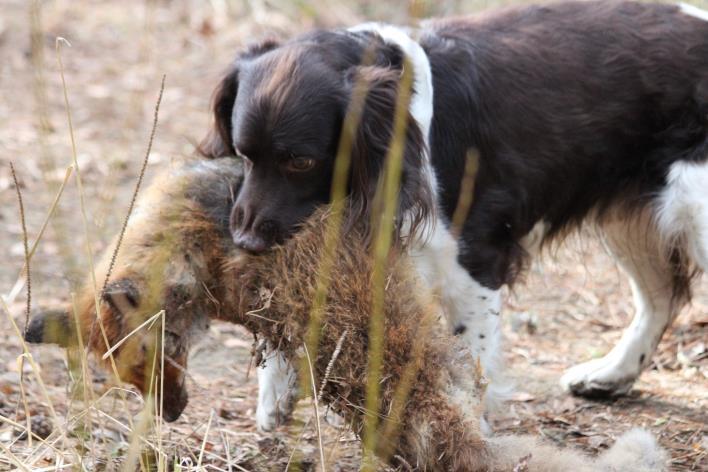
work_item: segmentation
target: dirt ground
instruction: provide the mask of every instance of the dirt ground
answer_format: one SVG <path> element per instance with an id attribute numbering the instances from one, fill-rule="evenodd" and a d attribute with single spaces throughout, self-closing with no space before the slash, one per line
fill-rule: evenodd
<path id="1" fill-rule="evenodd" d="M 208 108 L 210 93 L 235 51 L 248 42 L 272 34 L 283 36 L 312 27 L 353 24 L 365 20 L 407 21 L 408 3 L 348 2 L 190 0 L 54 1 L 0 0 L 0 289 L 20 330 L 24 324 L 25 293 L 15 285 L 23 263 L 22 231 L 9 162 L 17 166 L 31 241 L 36 237 L 73 156 L 57 58 L 56 37 L 64 37 L 72 44 L 61 46 L 77 152 L 85 189 L 91 251 L 98 254 L 121 225 L 145 149 L 161 77 L 166 74 L 166 85 L 148 176 L 189 156 L 209 125 Z M 633 311 L 629 289 L 623 276 L 592 236 L 576 237 L 535 264 L 509 296 L 505 309 L 505 354 L 515 388 L 511 402 L 492 418 L 496 431 L 538 434 L 561 444 L 572 444 L 593 453 L 610 445 L 618 434 L 636 425 L 651 429 L 672 455 L 672 470 L 708 470 L 708 278 L 698 283 L 692 306 L 684 310 L 663 340 L 652 368 L 645 372 L 627 397 L 611 402 L 575 399 L 562 392 L 557 382 L 564 368 L 603 354 L 618 340 Z M 311 403 L 302 403 L 292 424 L 272 434 L 257 434 L 254 424 L 256 389 L 255 372 L 250 365 L 251 339 L 237 327 L 215 323 L 190 360 L 190 405 L 178 423 L 167 426 L 164 443 L 184 465 L 201 463 L 215 470 L 283 470 L 288 463 L 311 469 L 317 455 Z M 50 305 L 67 300 L 87 273 L 88 261 L 77 186 L 72 178 L 32 261 L 32 304 Z M 37 424 L 49 428 L 50 404 L 61 418 L 68 418 L 75 407 L 68 400 L 66 358 L 57 347 L 31 348 L 41 367 L 50 402 L 26 365 L 26 390 Z M 22 349 L 5 311 L 0 316 L 0 416 L 15 419 L 20 396 L 17 358 Z M 129 446 L 123 423 L 140 408 L 140 399 L 129 394 L 127 411 L 112 394 L 103 402 L 113 418 L 99 421 L 87 442 L 109 444 L 116 464 Z M 331 470 L 358 470 L 359 444 L 330 414 L 324 434 L 327 463 Z M 9 423 L 0 420 L 0 471 L 13 469 L 10 453 L 41 468 L 51 456 L 33 457 L 25 439 L 16 435 Z M 479 11 L 491 2 L 426 2 L 423 14 Z M 70 440 L 81 438 L 83 433 L 67 423 Z M 94 379 L 99 390 L 102 377 L 98 371 Z"/>

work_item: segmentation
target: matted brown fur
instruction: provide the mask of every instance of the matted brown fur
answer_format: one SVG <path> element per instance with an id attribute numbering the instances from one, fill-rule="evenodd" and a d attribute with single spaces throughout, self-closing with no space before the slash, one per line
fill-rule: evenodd
<path id="1" fill-rule="evenodd" d="M 112 272 L 104 291 L 103 286 L 115 248 L 116 240 L 108 247 L 95 269 L 96 290 L 90 278 L 79 293 L 75 304 L 34 317 L 28 330 L 27 339 L 33 342 L 49 342 L 68 347 L 81 342 L 100 358 L 114 345 L 121 343 L 104 362 L 108 370 L 117 373 L 122 381 L 135 385 L 143 394 L 156 393 L 154 386 L 159 385 L 159 355 L 162 350 L 161 319 L 156 319 L 152 329 L 142 329 L 130 335 L 141 324 L 165 309 L 165 382 L 164 415 L 167 420 L 175 420 L 187 404 L 185 373 L 192 332 L 206 327 L 208 316 L 218 312 L 218 306 L 211 292 L 219 292 L 221 262 L 229 246 L 228 217 L 242 174 L 240 164 L 230 158 L 211 161 L 201 161 L 169 170 L 160 175 L 141 197 L 130 220 Z M 96 317 L 96 295 L 98 295 L 100 317 Z M 78 319 L 79 331 L 75 326 L 74 319 Z"/>
<path id="2" fill-rule="evenodd" d="M 380 383 L 381 399 L 382 431 L 392 429 L 401 433 L 378 438 L 378 452 L 386 458 L 392 453 L 402 457 L 410 464 L 427 469 L 452 470 L 473 470 L 485 464 L 484 443 L 480 436 L 479 422 L 484 385 L 471 355 L 461 343 L 441 329 L 437 312 L 418 294 L 427 292 L 418 283 L 414 269 L 406 258 L 394 253 L 389 256 L 384 299 L 384 342 L 383 357 L 384 373 Z M 233 308 L 222 312 L 234 314 L 225 319 L 245 326 L 274 345 L 293 361 L 302 355 L 318 278 L 318 271 L 325 240 L 326 212 L 319 212 L 314 215 L 290 242 L 265 256 L 238 258 L 228 264 L 224 273 L 229 282 L 226 305 Z M 365 416 L 369 320 L 372 312 L 372 261 L 364 233 L 354 228 L 346 236 L 346 242 L 337 246 L 328 294 L 324 305 L 319 347 L 313 364 L 317 386 L 321 382 L 339 341 L 343 337 L 341 352 L 332 364 L 322 399 L 335 411 L 348 419 L 356 433 L 361 433 Z M 384 413 L 394 410 L 395 393 L 407 369 L 413 369 L 414 379 L 399 418 L 390 418 Z M 386 420 L 398 423 L 398 428 L 392 428 Z M 259 316 L 248 315 L 257 311 Z"/>
<path id="3" fill-rule="evenodd" d="M 302 359 L 328 218 L 327 209 L 317 212 L 288 243 L 258 258 L 234 253 L 228 228 L 228 214 L 241 181 L 241 167 L 235 160 L 223 159 L 192 164 L 164 175 L 144 194 L 128 228 L 100 306 L 100 318 L 110 347 L 125 340 L 112 354 L 121 380 L 135 385 L 145 394 L 152 395 L 160 377 L 161 330 L 149 325 L 129 336 L 132 331 L 161 310 L 165 309 L 164 419 L 175 420 L 188 402 L 184 380 L 189 346 L 211 316 L 241 324 L 282 351 L 294 365 Z M 474 359 L 463 345 L 440 326 L 438 313 L 404 253 L 393 251 L 386 267 L 383 368 L 379 414 L 382 418 L 376 452 L 385 462 L 404 462 L 420 470 L 442 471 L 511 470 L 521 461 L 527 471 L 602 470 L 623 470 L 623 464 L 632 464 L 633 470 L 660 471 L 663 456 L 650 437 L 628 438 L 621 445 L 632 452 L 620 458 L 615 447 L 596 463 L 570 450 L 563 450 L 523 437 L 483 437 L 480 428 L 484 384 Z M 313 366 L 317 388 L 329 371 L 321 400 L 345 418 L 359 434 L 365 420 L 369 321 L 372 308 L 372 261 L 363 231 L 353 227 L 337 247 L 328 294 L 324 303 L 320 340 Z M 89 348 L 100 356 L 108 350 L 97 324 L 92 284 L 87 284 L 76 305 L 79 329 L 74 327 L 71 307 L 43 313 L 32 320 L 27 340 L 71 345 L 77 342 L 75 331 L 89 342 Z M 97 270 L 97 281 L 105 278 L 113 251 L 110 247 Z M 341 353 L 332 360 L 341 339 Z M 405 385 L 403 396 L 396 392 Z"/>

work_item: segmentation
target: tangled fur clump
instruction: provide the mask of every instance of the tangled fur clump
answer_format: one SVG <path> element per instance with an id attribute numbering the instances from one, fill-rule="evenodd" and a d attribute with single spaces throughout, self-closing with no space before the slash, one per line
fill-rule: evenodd
<path id="1" fill-rule="evenodd" d="M 152 359 L 165 348 L 163 405 L 166 419 L 175 420 L 187 404 L 184 377 L 189 346 L 210 317 L 240 324 L 281 351 L 295 366 L 302 360 L 314 300 L 329 214 L 326 208 L 316 213 L 290 242 L 260 257 L 233 253 L 227 218 L 241 179 L 241 166 L 232 159 L 223 159 L 189 165 L 158 180 L 143 198 L 128 230 L 98 311 L 110 346 L 125 341 L 111 353 L 122 380 L 136 385 L 145 395 L 153 395 L 149 385 L 159 385 L 160 374 Z M 377 412 L 366 411 L 369 324 L 372 310 L 372 260 L 363 228 L 353 227 L 337 247 L 329 288 L 324 302 L 317 350 L 312 362 L 316 386 L 324 384 L 321 400 L 344 417 L 360 435 L 368 414 L 381 415 L 375 453 L 387 463 L 403 462 L 421 471 L 476 471 L 663 470 L 664 454 L 647 432 L 632 432 L 618 440 L 617 444 L 595 461 L 570 449 L 561 449 L 524 436 L 485 437 L 479 428 L 485 384 L 476 362 L 465 346 L 443 328 L 435 305 L 403 251 L 396 249 L 388 258 L 384 296 L 383 374 L 380 380 L 380 404 Z M 102 356 L 107 350 L 105 340 L 94 332 L 96 316 L 92 290 L 86 287 L 78 305 L 78 331 L 68 308 L 35 316 L 27 336 L 30 341 L 75 345 L 75 331 L 88 340 L 90 349 Z M 166 337 L 147 329 L 128 336 L 138 326 L 164 308 Z M 110 249 L 98 273 L 105 277 L 110 261 Z"/>
<path id="2" fill-rule="evenodd" d="M 408 463 L 427 470 L 475 470 L 483 467 L 485 446 L 479 432 L 484 384 L 475 361 L 464 345 L 441 329 L 437 313 L 419 294 L 426 291 L 418 285 L 414 269 L 401 253 L 390 254 L 386 277 L 387 283 L 384 298 L 384 334 L 383 363 L 385 371 L 380 383 L 381 403 L 378 413 L 383 416 L 377 447 L 380 456 L 388 458 L 392 453 L 405 459 Z M 225 279 L 230 281 L 226 293 L 228 320 L 243 325 L 275 346 L 290 360 L 300 363 L 316 290 L 322 250 L 325 244 L 326 212 L 320 212 L 311 218 L 291 241 L 266 256 L 237 258 L 226 265 Z M 325 303 L 317 355 L 313 362 L 317 386 L 330 366 L 329 378 L 323 391 L 322 400 L 351 423 L 355 432 L 362 434 L 365 412 L 369 346 L 368 342 L 370 318 L 372 311 L 372 260 L 362 232 L 355 228 L 346 235 L 346 243 L 338 245 L 334 258 L 334 266 Z M 394 403 L 400 388 L 404 390 L 401 406 Z M 330 362 L 341 338 L 341 350 L 335 362 Z M 409 390 L 405 385 L 407 375 L 413 376 Z M 398 412 L 395 417 L 387 416 L 385 412 Z M 262 316 L 251 316 L 255 312 Z"/>

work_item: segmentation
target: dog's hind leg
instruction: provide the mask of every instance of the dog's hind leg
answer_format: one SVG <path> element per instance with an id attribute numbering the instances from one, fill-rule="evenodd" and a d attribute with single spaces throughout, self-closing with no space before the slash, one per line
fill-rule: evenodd
<path id="1" fill-rule="evenodd" d="M 680 284 L 688 278 L 683 276 L 683 268 L 675 263 L 662 239 L 654 218 L 650 211 L 646 210 L 639 215 L 628 220 L 616 220 L 603 226 L 605 244 L 623 271 L 628 275 L 635 306 L 634 318 L 616 346 L 606 356 L 576 366 L 568 370 L 561 379 L 561 384 L 575 394 L 592 397 L 603 397 L 621 395 L 627 393 L 643 369 L 650 364 L 654 352 L 664 332 L 686 300 Z"/>
<path id="2" fill-rule="evenodd" d="M 670 245 L 683 247 L 688 257 L 704 272 L 708 271 L 708 162 L 687 162 L 681 161 L 673 164 L 667 178 L 667 184 L 659 199 L 657 221 L 663 237 Z M 708 148 L 708 143 L 703 147 Z"/>

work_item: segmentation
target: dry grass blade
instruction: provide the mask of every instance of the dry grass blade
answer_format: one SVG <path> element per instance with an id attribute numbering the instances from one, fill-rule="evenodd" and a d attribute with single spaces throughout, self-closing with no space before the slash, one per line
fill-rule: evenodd
<path id="1" fill-rule="evenodd" d="M 196 469 L 199 470 L 203 461 L 203 458 L 210 429 L 211 425 L 214 415 L 214 411 L 213 408 L 210 412 L 210 416 L 207 425 L 200 450 Z"/>
<path id="2" fill-rule="evenodd" d="M 93 290 L 95 307 L 98 323 L 100 327 L 106 349 L 110 348 L 108 338 L 99 316 L 100 308 L 95 273 L 95 266 L 91 241 L 91 234 L 88 223 L 85 193 L 80 169 L 78 162 L 76 143 L 70 104 L 68 96 L 68 90 L 65 77 L 60 45 L 64 44 L 70 47 L 72 46 L 65 38 L 57 37 L 55 44 L 56 55 L 61 79 L 64 103 L 69 131 L 72 153 L 72 160 L 74 168 L 76 172 L 75 176 L 78 189 L 81 214 L 85 240 L 85 247 L 89 265 L 90 276 Z M 114 362 L 112 359 L 112 370 L 117 381 L 121 380 Z"/>
<path id="3" fill-rule="evenodd" d="M 316 428 L 322 472 L 326 472 L 326 468 L 325 461 L 321 427 L 319 414 L 318 399 L 318 395 L 313 394 L 312 400 L 313 404 Z M 312 392 L 316 392 L 315 380 L 312 365 L 312 361 L 306 343 L 304 346 L 306 360 L 307 360 L 310 376 Z"/>
<path id="4" fill-rule="evenodd" d="M 86 202 L 86 195 L 84 189 L 81 172 L 78 162 L 76 143 L 65 75 L 61 52 L 61 44 L 71 45 L 66 39 L 58 37 L 55 44 L 56 56 L 60 74 L 65 108 L 71 143 L 73 166 L 76 172 L 76 181 L 78 189 L 81 214 L 85 240 L 85 247 L 89 265 L 90 277 L 93 294 L 95 313 L 94 324 L 91 329 L 89 340 L 93 337 L 95 325 L 98 325 L 106 351 L 111 349 L 110 342 L 100 316 L 100 305 L 91 240 L 91 233 L 89 229 Z M 144 169 L 151 149 L 156 128 L 159 105 L 163 94 L 165 77 L 163 75 L 159 98 L 157 103 L 148 148 L 143 165 Z M 120 383 L 121 380 L 115 360 L 112 355 L 109 355 L 111 370 L 116 382 Z M 125 394 L 120 390 L 121 399 L 127 411 L 128 409 Z M 129 416 L 129 423 L 133 426 L 132 417 Z M 140 189 L 137 184 L 135 194 Z M 131 441 L 131 445 L 137 444 L 135 441 Z M 140 173 L 142 179 L 144 171 Z"/>
<path id="5" fill-rule="evenodd" d="M 351 157 L 358 129 L 360 125 L 368 92 L 368 84 L 360 77 L 355 82 L 352 98 L 343 121 L 340 139 L 334 165 L 331 189 L 331 214 L 327 221 L 327 229 L 319 267 L 317 275 L 316 289 L 312 306 L 306 341 L 313 358 L 317 357 L 322 311 L 327 295 L 336 249 L 340 239 L 342 220 L 351 164 Z M 300 370 L 306 374 L 302 376 L 301 384 L 304 393 L 308 392 L 311 382 L 306 378 L 308 370 L 306 365 L 302 365 Z M 373 49 L 368 48 L 362 60 L 362 65 L 367 65 L 372 61 Z"/>
<path id="6" fill-rule="evenodd" d="M 24 334 L 26 335 L 29 324 L 29 320 L 31 308 L 31 281 L 30 260 L 30 256 L 28 238 L 24 205 L 19 183 L 13 163 L 11 161 L 10 166 L 11 172 L 16 192 L 19 208 L 19 213 L 22 230 L 24 255 L 26 271 L 26 288 L 26 300 L 25 319 Z"/>
<path id="7" fill-rule="evenodd" d="M 394 439 L 400 432 L 401 418 L 407 399 L 414 384 L 417 375 L 421 368 L 423 362 L 424 348 L 424 344 L 421 340 L 428 339 L 433 331 L 435 326 L 438 321 L 435 316 L 435 308 L 429 307 L 426 311 L 426 313 L 417 329 L 416 340 L 412 347 L 411 357 L 404 369 L 394 393 L 391 405 L 390 414 L 384 420 L 380 436 L 388 439 L 386 444 L 390 445 L 396 442 Z M 389 449 L 380 449 L 378 452 L 383 461 L 387 462 L 393 451 Z"/>
<path id="8" fill-rule="evenodd" d="M 345 339 L 348 334 L 348 329 L 345 329 L 342 333 L 336 345 L 330 360 L 325 370 L 324 376 L 323 376 L 320 387 L 319 392 L 316 398 L 318 402 L 321 398 L 330 376 L 333 367 L 340 353 Z"/>
<path id="9" fill-rule="evenodd" d="M 479 156 L 478 151 L 474 149 L 469 149 L 466 155 L 466 160 L 464 174 L 461 182 L 458 202 L 452 216 L 451 231 L 453 237 L 458 238 L 462 230 L 470 210 L 473 202 L 475 182 L 479 166 Z"/>
<path id="10" fill-rule="evenodd" d="M 406 57 L 398 88 L 391 142 L 387 153 L 382 188 L 376 193 L 379 204 L 374 207 L 380 210 L 380 214 L 374 210 L 376 237 L 373 243 L 372 296 L 372 308 L 370 320 L 368 364 L 366 395 L 366 411 L 378 413 L 380 397 L 380 380 L 382 376 L 383 361 L 384 329 L 384 297 L 386 281 L 386 263 L 392 245 L 395 215 L 398 207 L 401 175 L 408 117 L 408 108 L 412 94 L 413 76 L 413 66 Z M 373 470 L 375 462 L 374 455 L 377 439 L 378 415 L 368 414 L 364 426 L 364 456 L 363 470 Z"/>
<path id="11" fill-rule="evenodd" d="M 22 229 L 24 256 L 26 271 L 26 298 L 25 321 L 23 337 L 26 337 L 27 332 L 29 325 L 29 320 L 31 308 L 31 278 L 29 248 L 25 212 L 21 189 L 13 163 L 11 161 L 10 167 L 18 201 L 20 221 Z M 24 406 L 27 431 L 31 431 L 31 417 L 24 386 L 24 356 L 18 357 L 18 365 L 20 376 L 20 382 L 19 382 L 21 397 L 21 402 Z M 28 434 L 28 441 L 31 448 L 32 436 Z M 19 402 L 18 404 L 18 412 L 19 410 Z"/>
<path id="12" fill-rule="evenodd" d="M 316 287 L 305 338 L 305 344 L 312 359 L 317 359 L 323 312 L 335 261 L 335 253 L 340 240 L 344 208 L 349 180 L 352 153 L 358 129 L 360 125 L 369 88 L 368 83 L 359 76 L 355 81 L 352 96 L 343 121 L 337 152 L 335 157 L 331 189 L 331 213 L 328 218 L 323 248 L 317 272 Z M 301 398 L 311 394 L 316 397 L 318 391 L 314 387 L 314 381 L 311 377 L 311 367 L 304 358 L 299 366 L 300 390 Z M 374 51 L 372 46 L 365 51 L 361 64 L 365 66 L 371 63 Z"/>
<path id="13" fill-rule="evenodd" d="M 41 390 L 57 429 L 61 429 L 61 424 L 48 391 L 41 377 L 39 368 L 35 362 L 20 330 L 12 316 L 8 307 L 3 298 L 0 296 L 0 302 L 15 333 L 15 334 L 22 344 L 23 354 L 28 360 L 39 385 Z"/>
<path id="14" fill-rule="evenodd" d="M 30 472 L 28 468 L 0 441 L 0 447 L 9 461 L 15 465 L 18 469 L 26 472 Z"/>
<path id="15" fill-rule="evenodd" d="M 26 260 L 24 265 L 13 288 L 8 295 L 6 299 L 8 303 L 12 303 L 26 281 L 28 267 L 27 265 L 27 261 L 32 259 L 40 241 L 41 240 L 50 221 L 56 212 L 59 202 L 73 171 L 73 166 L 69 166 L 66 170 L 64 178 L 60 186 L 40 229 L 40 230 L 29 251 L 29 256 Z"/>
<path id="16" fill-rule="evenodd" d="M 144 156 L 139 174 L 131 199 L 126 216 L 125 216 L 109 266 L 104 281 L 101 292 L 104 293 L 115 265 L 116 260 L 123 240 L 130 217 L 134 209 L 138 194 L 142 185 L 152 148 L 157 127 L 160 107 L 164 92 L 166 75 L 163 75 L 161 82 L 159 93 L 154 110 L 153 121 L 146 152 Z"/>
<path id="17" fill-rule="evenodd" d="M 102 360 L 106 360 L 112 356 L 113 352 L 119 348 L 125 342 L 143 328 L 148 325 L 154 323 L 157 319 L 165 314 L 165 310 L 162 310 L 146 320 L 117 342 L 102 356 Z"/>

